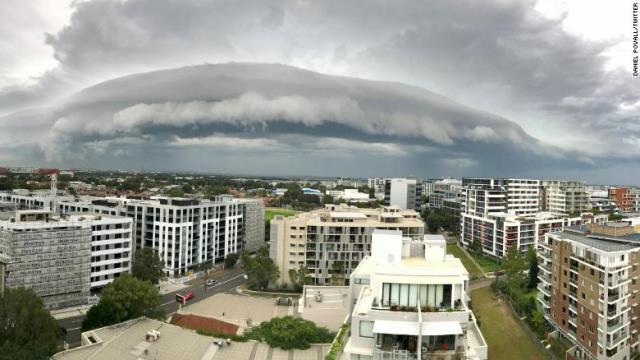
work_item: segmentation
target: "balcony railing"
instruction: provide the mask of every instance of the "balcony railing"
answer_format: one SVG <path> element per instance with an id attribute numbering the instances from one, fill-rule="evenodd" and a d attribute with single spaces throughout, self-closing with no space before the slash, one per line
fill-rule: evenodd
<path id="1" fill-rule="evenodd" d="M 406 350 L 388 350 L 374 349 L 373 354 L 373 360 L 418 360 L 417 353 Z M 466 358 L 466 354 L 463 350 L 439 351 L 429 351 L 425 349 L 421 352 L 421 360 L 462 360 Z"/>

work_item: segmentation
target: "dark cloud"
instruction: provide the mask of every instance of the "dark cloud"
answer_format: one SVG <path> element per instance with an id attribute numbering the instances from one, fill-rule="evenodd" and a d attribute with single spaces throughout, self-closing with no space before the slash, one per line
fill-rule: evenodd
<path id="1" fill-rule="evenodd" d="M 364 1 L 261 1 L 138 0 L 118 1 L 97 0 L 75 3 L 75 11 L 67 27 L 46 37 L 60 66 L 42 78 L 36 87 L 0 89 L 0 113 L 80 89 L 92 82 L 138 72 L 196 64 L 239 61 L 283 63 L 322 72 L 407 83 L 425 88 L 486 112 L 470 109 L 429 92 L 390 83 L 368 83 L 324 77 L 310 72 L 293 78 L 271 79 L 276 70 L 260 71 L 256 67 L 244 77 L 234 73 L 232 82 L 221 76 L 212 81 L 200 81 L 199 70 L 139 75 L 92 87 L 71 98 L 43 120 L 53 124 L 44 147 L 51 159 L 77 154 L 78 161 L 95 156 L 107 157 L 113 137 L 152 136 L 142 143 L 117 145 L 135 149 L 180 139 L 202 138 L 216 146 L 222 143 L 211 135 L 234 133 L 235 138 L 272 139 L 282 150 L 294 145 L 287 133 L 313 137 L 379 144 L 377 149 L 397 150 L 396 155 L 382 167 L 365 160 L 348 168 L 363 174 L 369 166 L 382 172 L 402 165 L 419 173 L 480 172 L 493 171 L 516 175 L 537 166 L 542 173 L 555 173 L 557 168 L 590 176 L 595 166 L 605 166 L 640 156 L 640 83 L 621 70 L 605 71 L 605 58 L 601 55 L 612 43 L 585 41 L 563 32 L 561 21 L 544 18 L 534 10 L 535 1 Z M 246 153 L 262 140 L 238 141 Z M 428 155 L 417 150 L 415 156 L 408 146 L 423 146 L 432 150 Z M 93 141 L 97 150 L 81 145 Z"/>

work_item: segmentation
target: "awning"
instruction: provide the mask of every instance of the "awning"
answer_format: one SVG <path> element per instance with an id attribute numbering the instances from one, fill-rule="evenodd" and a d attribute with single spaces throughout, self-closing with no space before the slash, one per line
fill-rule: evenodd
<path id="1" fill-rule="evenodd" d="M 418 322 L 401 321 L 381 320 L 375 320 L 373 329 L 373 333 L 378 334 L 410 335 L 418 335 Z"/>
<path id="2" fill-rule="evenodd" d="M 422 335 L 428 336 L 449 335 L 454 335 L 463 334 L 462 329 L 459 322 L 455 321 L 443 321 L 439 322 L 422 322 Z M 375 329 L 375 323 L 374 326 Z"/>

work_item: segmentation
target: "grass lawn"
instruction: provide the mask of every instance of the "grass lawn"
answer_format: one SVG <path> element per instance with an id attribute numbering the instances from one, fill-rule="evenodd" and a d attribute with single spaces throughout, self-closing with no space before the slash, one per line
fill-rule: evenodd
<path id="1" fill-rule="evenodd" d="M 488 256 L 484 255 L 474 255 L 475 260 L 478 262 L 485 272 L 493 272 L 497 271 L 501 269 L 501 267 L 496 260 Z"/>
<path id="2" fill-rule="evenodd" d="M 276 208 L 265 208 L 265 214 L 264 218 L 266 222 L 269 222 L 274 216 L 278 215 L 291 216 L 297 213 L 297 211 L 288 209 Z"/>
<path id="3" fill-rule="evenodd" d="M 481 271 L 466 254 L 460 248 L 457 244 L 448 243 L 447 246 L 447 253 L 451 254 L 460 259 L 463 264 L 469 273 L 471 279 L 475 279 L 481 276 Z"/>
<path id="4" fill-rule="evenodd" d="M 497 302 L 500 300 L 492 292 L 489 287 L 473 290 L 471 294 L 473 311 L 475 315 L 480 322 L 480 329 L 487 343 L 489 351 L 488 358 L 494 360 L 498 360 L 502 359 L 507 360 L 515 359 L 532 360 L 540 360 L 544 359 L 542 353 L 516 321 L 506 304 Z"/>

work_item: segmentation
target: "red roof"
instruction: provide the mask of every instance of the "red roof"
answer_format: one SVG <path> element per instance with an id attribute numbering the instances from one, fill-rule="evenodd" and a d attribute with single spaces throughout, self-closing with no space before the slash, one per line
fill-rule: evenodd
<path id="1" fill-rule="evenodd" d="M 171 323 L 178 326 L 195 330 L 201 329 L 211 331 L 211 332 L 222 333 L 230 335 L 235 335 L 239 327 L 236 325 L 215 319 L 191 314 L 177 314 L 177 313 L 172 316 Z"/>

